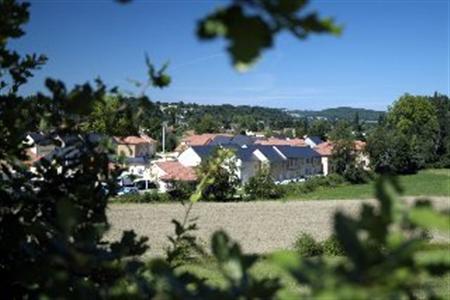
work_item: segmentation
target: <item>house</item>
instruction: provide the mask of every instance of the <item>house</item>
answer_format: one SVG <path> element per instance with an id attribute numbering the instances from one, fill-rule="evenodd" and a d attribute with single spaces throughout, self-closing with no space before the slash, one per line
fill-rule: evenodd
<path id="1" fill-rule="evenodd" d="M 114 137 L 113 140 L 116 145 L 116 154 L 120 156 L 131 157 L 147 157 L 149 158 L 154 156 L 156 152 L 157 146 L 157 142 L 153 139 L 146 135 L 142 134 L 138 136 Z"/>
<path id="2" fill-rule="evenodd" d="M 182 165 L 190 167 L 195 167 L 199 165 L 208 158 L 211 157 L 218 147 L 235 149 L 235 160 L 237 168 L 237 175 L 242 183 L 246 183 L 251 177 L 255 176 L 262 167 L 268 168 L 271 175 L 276 181 L 290 180 L 322 174 L 322 168 L 320 154 L 309 147 L 296 147 L 288 145 L 279 146 L 261 145 L 252 145 L 240 147 L 236 145 L 216 146 L 210 144 L 205 146 L 194 146 L 189 148 L 179 155 L 178 160 Z"/>
<path id="3" fill-rule="evenodd" d="M 135 176 L 147 179 L 150 177 L 150 160 L 148 157 L 144 156 L 139 156 L 141 157 L 125 157 L 124 159 L 124 163 L 127 168 L 127 173 Z"/>
<path id="4" fill-rule="evenodd" d="M 331 141 L 327 141 L 322 143 L 315 147 L 314 146 L 315 151 L 319 153 L 321 157 L 323 168 L 323 173 L 325 176 L 332 172 L 331 158 L 335 144 Z M 364 169 L 368 170 L 370 162 L 369 156 L 365 152 L 366 143 L 364 141 L 356 140 L 354 143 L 354 148 L 356 156 L 357 163 L 361 164 Z"/>
<path id="5" fill-rule="evenodd" d="M 319 145 L 324 142 L 320 137 L 316 136 L 312 136 L 310 137 L 306 137 L 305 142 L 308 145 L 313 148 Z"/>
<path id="6" fill-rule="evenodd" d="M 333 148 L 333 144 L 331 142 L 327 141 L 327 142 L 322 143 L 315 147 L 313 149 L 321 155 L 321 161 L 323 169 L 323 175 L 326 176 L 332 171 L 331 166 L 330 160 L 331 158 Z"/>
<path id="7" fill-rule="evenodd" d="M 276 149 L 281 152 L 286 159 L 279 175 L 279 180 L 289 180 L 299 178 L 304 178 L 323 174 L 322 163 L 320 154 L 311 148 L 309 147 L 278 146 L 277 145 Z"/>
<path id="8" fill-rule="evenodd" d="M 42 133 L 36 132 L 31 132 L 26 135 L 26 136 L 24 140 L 24 144 L 28 146 L 29 153 L 33 155 L 35 157 L 41 157 L 46 155 L 50 153 L 54 150 L 56 146 L 53 140 L 48 136 Z"/>
<path id="9" fill-rule="evenodd" d="M 172 187 L 173 183 L 178 181 L 189 182 L 193 182 L 197 181 L 197 177 L 195 169 L 191 167 L 184 166 L 178 161 L 162 161 L 153 163 L 151 170 L 151 179 L 158 183 L 158 187 L 161 192 L 165 192 L 169 191 Z"/>

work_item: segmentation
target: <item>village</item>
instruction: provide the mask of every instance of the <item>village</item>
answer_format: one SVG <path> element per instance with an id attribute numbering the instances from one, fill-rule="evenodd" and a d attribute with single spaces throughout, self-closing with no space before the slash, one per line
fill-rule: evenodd
<path id="1" fill-rule="evenodd" d="M 110 158 L 110 168 L 120 167 L 123 171 L 119 177 L 120 189 L 116 192 L 120 195 L 149 192 L 165 192 L 170 191 L 176 182 L 196 183 L 198 179 L 198 166 L 213 156 L 215 150 L 219 148 L 233 149 L 236 168 L 236 175 L 243 186 L 263 168 L 267 169 L 273 181 L 277 184 L 284 184 L 292 182 L 301 182 L 316 176 L 326 176 L 332 173 L 332 156 L 334 144 L 332 141 L 324 141 L 318 136 L 307 136 L 303 138 L 290 138 L 281 136 L 273 137 L 265 137 L 261 135 L 235 135 L 220 133 L 190 134 L 183 138 L 173 152 L 157 151 L 159 142 L 145 134 L 121 137 L 110 137 L 98 134 L 88 134 L 87 138 L 93 141 L 98 141 L 102 140 L 110 144 L 112 151 Z M 25 141 L 29 158 L 26 162 L 32 172 L 36 168 L 36 164 L 42 159 L 52 162 L 64 153 L 64 159 L 67 160 L 67 152 L 79 138 L 75 135 L 59 135 L 51 137 L 42 133 L 34 132 L 27 134 Z M 369 169 L 369 157 L 364 151 L 366 143 L 359 140 L 354 140 L 355 160 L 366 169 Z"/>

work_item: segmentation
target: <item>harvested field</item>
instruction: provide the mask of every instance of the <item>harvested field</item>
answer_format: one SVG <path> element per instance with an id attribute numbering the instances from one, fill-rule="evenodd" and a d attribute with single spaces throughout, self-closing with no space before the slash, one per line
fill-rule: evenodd
<path id="1" fill-rule="evenodd" d="M 321 240 L 327 238 L 332 231 L 333 217 L 334 212 L 340 210 L 352 215 L 357 214 L 361 203 L 372 200 L 324 200 L 312 201 L 267 201 L 224 203 L 198 203 L 194 205 L 190 217 L 200 217 L 197 221 L 199 228 L 197 235 L 206 245 L 209 241 L 212 233 L 217 230 L 224 229 L 230 234 L 232 238 L 239 241 L 244 250 L 249 253 L 263 253 L 272 251 L 277 249 L 290 248 L 298 234 L 303 231 L 312 234 L 316 239 Z M 118 239 L 122 230 L 133 230 L 139 235 L 148 236 L 151 248 L 148 254 L 153 255 L 161 255 L 168 244 L 167 236 L 173 233 L 174 225 L 170 222 L 174 218 L 181 220 L 184 215 L 185 208 L 180 204 L 113 204 L 109 206 L 108 215 L 112 228 L 108 236 L 111 239 Z M 433 201 L 438 208 L 450 208 L 450 197 L 434 197 Z M 435 236 L 437 240 L 450 240 L 444 236 Z M 404 201 L 411 201 L 409 197 Z"/>

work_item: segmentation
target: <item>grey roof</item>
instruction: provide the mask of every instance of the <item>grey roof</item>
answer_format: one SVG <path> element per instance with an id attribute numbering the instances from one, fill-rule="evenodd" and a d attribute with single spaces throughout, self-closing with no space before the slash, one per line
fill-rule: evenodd
<path id="1" fill-rule="evenodd" d="M 207 144 L 210 145 L 216 145 L 214 146 L 221 145 L 226 145 L 231 143 L 232 137 L 220 135 L 218 135 L 209 143 Z"/>
<path id="2" fill-rule="evenodd" d="M 256 145 L 252 145 L 244 147 L 238 147 L 237 145 L 230 144 L 226 145 L 222 145 L 221 147 L 229 149 L 231 148 L 236 150 L 236 155 L 240 160 L 245 161 L 249 161 L 253 159 L 253 153 L 258 150 L 271 162 L 280 162 L 286 160 L 282 155 L 289 159 L 290 158 L 303 158 L 320 157 L 320 154 L 311 148 L 306 146 L 305 147 L 291 146 L 285 145 L 287 146 Z M 194 146 L 190 147 L 203 159 L 206 159 L 211 156 L 214 152 L 220 146 L 212 145 L 206 145 L 204 146 Z M 279 152 L 283 153 L 281 156 Z"/>
<path id="3" fill-rule="evenodd" d="M 201 146 L 191 146 L 192 149 L 203 159 L 205 159 L 212 155 L 214 152 L 218 147 L 217 145 L 203 145 Z"/>
<path id="4" fill-rule="evenodd" d="M 255 139 L 251 137 L 244 135 L 239 134 L 232 137 L 223 135 L 219 135 L 214 138 L 208 145 L 216 145 L 214 146 L 220 145 L 224 146 L 229 145 L 235 145 L 239 146 L 248 145 L 254 144 Z"/>
<path id="5" fill-rule="evenodd" d="M 254 149 L 244 148 L 239 148 L 236 152 L 237 157 L 243 162 L 250 161 L 253 159 L 253 155 Z"/>
<path id="6" fill-rule="evenodd" d="M 266 145 L 252 145 L 242 148 L 235 144 L 229 144 L 227 145 L 222 145 L 223 148 L 232 149 L 236 149 L 236 155 L 240 160 L 245 161 L 251 161 L 253 158 L 253 153 L 257 149 L 263 153 L 263 155 L 267 157 L 270 162 L 277 162 L 285 160 L 272 146 Z M 214 152 L 220 146 L 210 145 L 204 146 L 192 146 L 192 148 L 202 159 L 206 159 L 211 156 Z"/>
<path id="7" fill-rule="evenodd" d="M 250 145 L 254 144 L 255 139 L 251 137 L 244 135 L 240 135 L 242 134 L 234 136 L 231 140 L 231 143 L 236 144 L 240 146 L 246 145 Z"/>
<path id="8" fill-rule="evenodd" d="M 305 147 L 291 146 L 276 146 L 276 147 L 285 157 L 290 158 L 303 158 L 320 157 L 320 154 L 311 148 L 306 146 Z"/>
<path id="9" fill-rule="evenodd" d="M 81 154 L 81 152 L 79 148 L 75 146 L 70 146 L 66 147 L 62 147 L 64 148 L 58 147 L 56 148 L 44 157 L 44 159 L 51 161 L 51 160 L 58 159 L 62 160 L 64 162 L 72 161 L 79 158 Z"/>
<path id="10" fill-rule="evenodd" d="M 251 145 L 246 148 L 252 151 L 252 154 L 255 150 L 259 150 L 270 162 L 279 162 L 284 160 L 284 159 L 274 147 L 275 146 L 269 145 Z"/>
<path id="11" fill-rule="evenodd" d="M 320 137 L 316 136 L 312 136 L 308 138 L 313 141 L 316 145 L 318 145 L 324 142 Z"/>
<path id="12" fill-rule="evenodd" d="M 27 134 L 33 139 L 33 140 L 36 145 L 39 145 L 44 146 L 53 144 L 53 142 L 50 138 L 45 135 L 38 132 L 31 132 Z"/>
<path id="13" fill-rule="evenodd" d="M 59 135 L 59 137 L 64 144 L 65 145 L 72 145 L 76 143 L 81 140 L 80 139 L 79 136 L 75 134 L 63 134 Z"/>

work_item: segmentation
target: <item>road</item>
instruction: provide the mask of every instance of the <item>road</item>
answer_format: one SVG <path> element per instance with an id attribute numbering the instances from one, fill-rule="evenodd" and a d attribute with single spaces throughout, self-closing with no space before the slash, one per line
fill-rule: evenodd
<path id="1" fill-rule="evenodd" d="M 357 215 L 361 204 L 367 200 L 314 200 L 309 201 L 267 201 L 224 203 L 196 203 L 191 212 L 191 217 L 198 217 L 197 223 L 199 227 L 197 235 L 205 246 L 208 245 L 212 232 L 223 228 L 234 239 L 239 241 L 243 249 L 248 253 L 264 253 L 279 249 L 286 249 L 291 247 L 299 233 L 304 232 L 309 233 L 319 240 L 325 239 L 331 234 L 333 226 L 333 216 L 336 211 L 342 211 L 351 215 Z M 174 233 L 174 227 L 170 220 L 174 218 L 181 220 L 184 215 L 185 207 L 176 203 L 168 204 L 114 204 L 109 206 L 108 215 L 112 227 L 108 235 L 108 239 L 118 239 L 122 231 L 132 229 L 139 235 L 148 236 L 151 248 L 147 255 L 162 255 L 168 244 L 167 235 Z M 450 208 L 450 198 L 441 197 L 432 199 L 436 206 L 442 208 Z M 437 240 L 448 239 L 448 237 L 436 236 Z M 411 202 L 411 198 L 405 198 L 405 202 Z"/>

